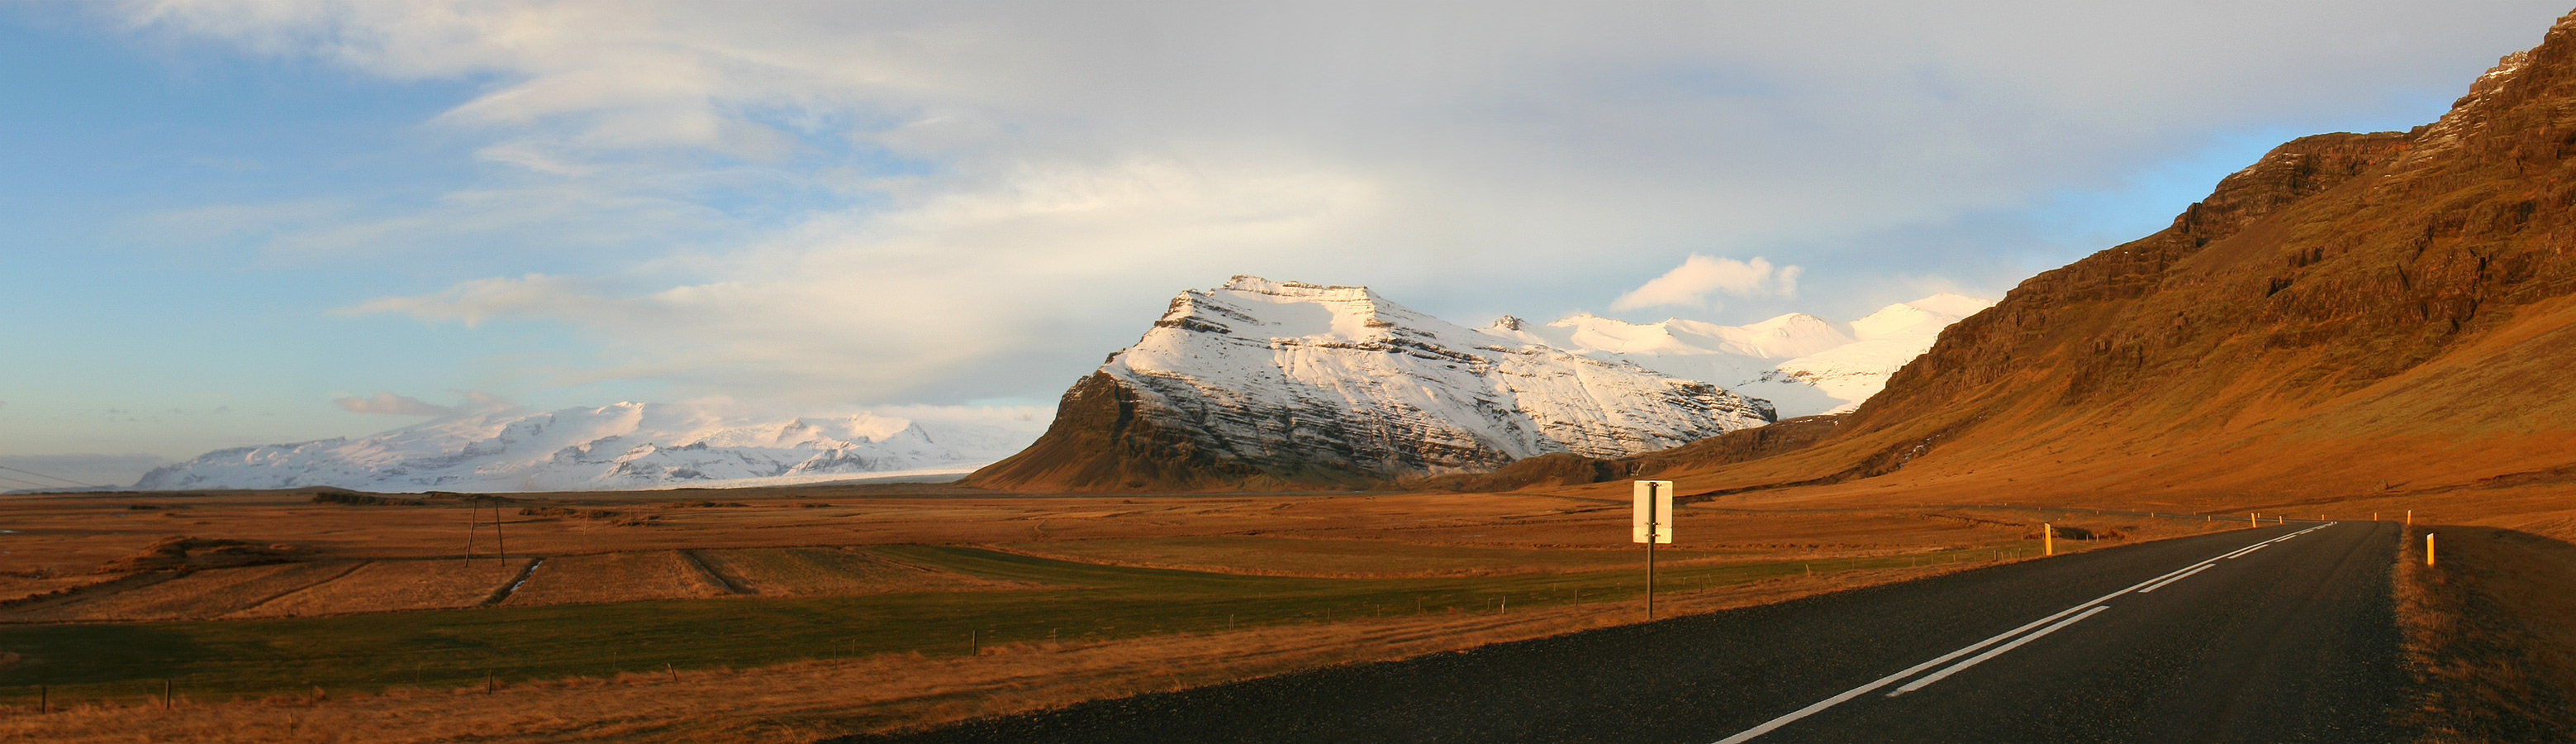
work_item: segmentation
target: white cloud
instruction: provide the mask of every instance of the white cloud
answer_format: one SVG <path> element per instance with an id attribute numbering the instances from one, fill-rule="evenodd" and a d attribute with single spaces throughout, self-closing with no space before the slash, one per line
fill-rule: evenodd
<path id="1" fill-rule="evenodd" d="M 442 416 L 454 413 L 455 409 L 431 404 L 406 396 L 381 392 L 371 397 L 343 397 L 333 400 L 334 404 L 347 411 L 358 413 L 409 416 Z"/>
<path id="2" fill-rule="evenodd" d="M 1977 234 L 1931 249 L 1905 231 L 2030 206 L 2072 189 L 2115 188 L 2125 175 L 2247 128 L 2360 126 L 2428 90 L 2436 108 L 2501 53 L 2528 46 L 2562 8 L 2531 0 L 2440 7 L 2404 2 L 2214 4 L 2182 13 L 2158 4 L 1516 4 L 775 2 L 409 0 L 128 0 L 114 13 L 136 33 L 220 40 L 257 54 L 319 61 L 394 80 L 470 80 L 477 91 L 425 124 L 491 167 L 471 185 L 405 208 L 209 206 L 175 221 L 262 234 L 282 256 L 411 250 L 419 267 L 482 267 L 440 290 L 381 288 L 346 311 L 483 327 L 503 320 L 567 326 L 596 353 L 556 377 L 664 381 L 687 393 L 747 393 L 872 403 L 1051 392 L 1136 334 L 1172 293 L 1239 273 L 1376 286 L 1438 313 L 1444 298 L 1508 296 L 1537 308 L 1581 306 L 1680 260 L 1681 267 L 1620 297 L 1615 307 L 1711 307 L 1716 297 L 1777 298 L 1806 295 L 1877 293 L 1885 275 L 1968 277 L 1992 293 L 2029 273 L 2028 261 Z M 1778 256 L 1782 266 L 1706 258 L 1692 252 Z"/>
<path id="3" fill-rule="evenodd" d="M 1794 265 L 1775 268 L 1766 258 L 1757 256 L 1748 262 L 1727 258 L 1713 258 L 1693 253 L 1681 265 L 1616 298 L 1611 306 L 1615 311 L 1657 306 L 1713 308 L 1712 295 L 1723 294 L 1741 297 L 1794 297 L 1803 268 Z"/>
<path id="4" fill-rule="evenodd" d="M 1366 183 L 1333 174 L 1280 168 L 1264 173 L 1217 173 L 1146 160 L 1081 171 L 1030 168 L 977 192 L 939 195 L 898 211 L 872 215 L 820 214 L 761 246 L 738 252 L 670 257 L 654 267 L 706 281 L 656 289 L 646 282 L 541 275 L 473 280 L 434 293 L 376 299 L 339 311 L 348 315 L 387 313 L 470 327 L 510 319 L 573 323 L 600 337 L 637 340 L 607 349 L 603 367 L 572 375 L 580 381 L 614 378 L 680 380 L 706 390 L 761 389 L 771 394 L 823 401 L 890 401 L 918 397 L 990 397 L 997 381 L 1027 377 L 1029 370 L 993 361 L 1032 351 L 1096 358 L 1107 350 L 1098 336 L 1066 336 L 1068 323 L 1108 325 L 1133 340 L 1165 298 L 1183 288 L 1216 282 L 1250 264 L 1299 270 L 1304 249 L 1341 227 L 1378 216 L 1377 196 Z M 1101 289 L 1152 286 L 1142 306 L 1132 296 Z M 1177 242 L 1195 250 L 1175 256 L 1162 247 Z M 1189 277 L 1138 281 L 1138 274 Z"/>

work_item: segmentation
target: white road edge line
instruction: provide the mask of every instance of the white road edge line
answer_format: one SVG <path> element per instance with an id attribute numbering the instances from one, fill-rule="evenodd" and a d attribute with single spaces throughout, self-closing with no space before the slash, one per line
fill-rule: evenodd
<path id="1" fill-rule="evenodd" d="M 1886 695 L 1892 697 L 1915 691 L 1946 678 L 1960 671 L 1983 662 L 2098 613 L 2107 610 L 2108 606 L 2096 606 L 2088 610 L 1970 658 L 1902 686 Z"/>
<path id="2" fill-rule="evenodd" d="M 2145 588 L 2139 590 L 2139 594 L 2150 593 L 2212 567 L 2209 565 L 2204 565 L 2178 576 L 2174 577 Z"/>
<path id="3" fill-rule="evenodd" d="M 2225 555 L 2209 558 L 2039 619 L 2024 625 L 1900 671 L 1773 719 L 1755 727 L 1718 741 L 1714 744 L 1740 744 L 1794 722 L 1908 677 L 2077 612 L 2088 609 L 2114 598 L 2215 562 L 2296 535 L 2334 525 L 2340 522 L 2330 522 L 2295 533 L 2274 538 Z"/>

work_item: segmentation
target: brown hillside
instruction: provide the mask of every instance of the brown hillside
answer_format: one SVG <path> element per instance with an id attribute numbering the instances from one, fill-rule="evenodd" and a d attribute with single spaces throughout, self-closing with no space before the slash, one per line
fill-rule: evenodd
<path id="1" fill-rule="evenodd" d="M 1315 468 L 1287 479 L 1203 450 L 1192 436 L 1159 428 L 1150 418 L 1139 416 L 1136 393 L 1105 373 L 1096 372 L 1076 384 L 1061 398 L 1055 420 L 1046 434 L 1020 453 L 980 469 L 959 483 L 991 490 L 1081 493 L 1159 491 L 1265 491 L 1368 486 L 1379 481 L 1355 472 Z"/>
<path id="2" fill-rule="evenodd" d="M 2285 503 L 2361 494 L 2576 481 L 2576 239 L 2576 14 L 2557 22 L 2539 48 L 2507 57 L 2438 121 L 2407 133 L 2319 135 L 2287 143 L 2231 177 L 2160 232 L 2031 278 L 1994 307 L 1955 325 L 1823 444 L 1778 457 L 1691 469 L 1683 488 L 1703 492 L 1846 480 L 1833 492 L 1977 500 L 2007 489 L 2018 499 L 2156 498 L 2177 503 Z"/>

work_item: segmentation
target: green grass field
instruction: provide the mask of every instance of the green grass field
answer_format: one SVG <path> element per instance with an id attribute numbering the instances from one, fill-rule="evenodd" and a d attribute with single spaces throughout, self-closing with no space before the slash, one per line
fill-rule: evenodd
<path id="1" fill-rule="evenodd" d="M 1635 601 L 1643 586 L 1641 570 L 1430 579 L 1328 579 L 1265 577 L 1092 565 L 960 547 L 896 546 L 872 549 L 891 559 L 971 576 L 1037 585 L 1033 590 L 926 592 L 823 598 L 745 598 L 403 612 L 317 618 L 22 626 L 0 626 L 0 649 L 22 660 L 0 668 L 0 700 L 30 704 L 44 684 L 55 702 L 157 695 L 165 678 L 199 699 L 410 687 L 449 688 L 481 683 L 488 675 L 507 681 L 724 666 L 751 667 L 805 659 L 896 653 L 965 655 L 972 635 L 979 644 L 1091 640 L 1219 631 L 1229 627 L 1307 623 L 1419 612 L 1486 612 L 1504 597 L 1514 609 L 1583 603 Z M 1677 568 L 1658 572 L 1659 592 L 1679 593 L 1793 574 L 1908 566 L 1920 556 L 1778 562 Z M 1993 548 L 1930 555 L 1931 560 L 1986 560 Z"/>

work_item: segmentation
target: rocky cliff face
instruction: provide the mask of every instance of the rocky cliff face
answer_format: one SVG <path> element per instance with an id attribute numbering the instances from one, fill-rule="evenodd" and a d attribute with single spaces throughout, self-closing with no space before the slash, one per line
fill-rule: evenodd
<path id="1" fill-rule="evenodd" d="M 1674 446 L 1703 437 L 1767 423 L 1774 415 L 1764 401 L 1745 399 L 1706 383 L 1673 378 L 1628 364 L 1591 359 L 1492 330 L 1466 329 L 1402 307 L 1360 287 L 1327 287 L 1238 277 L 1219 290 L 1183 292 L 1138 344 L 1118 353 L 1067 392 L 1049 432 L 1027 450 L 970 476 L 966 484 L 999 489 L 1102 491 L 1355 485 L 1414 475 L 1490 470 L 1523 458 L 1555 453 L 1614 458 Z"/>
<path id="2" fill-rule="evenodd" d="M 1866 475 L 1927 468 L 1964 483 L 1980 478 L 2176 489 L 2251 488 L 2344 491 L 2503 478 L 2565 466 L 2576 431 L 2576 294 L 2576 14 L 2557 22 L 2538 48 L 2505 57 L 2438 121 L 2410 132 L 2318 135 L 2283 144 L 2183 211 L 2167 229 L 2027 280 L 1994 307 L 1945 329 L 1931 351 L 1902 369 L 1827 442 L 1784 457 L 1712 470 L 1713 486 L 1800 482 L 1825 474 Z"/>
<path id="3" fill-rule="evenodd" d="M 2240 371 L 2263 359 L 2294 365 L 2305 395 L 2348 391 L 2415 368 L 2463 337 L 2500 321 L 2503 310 L 2576 291 L 2576 265 L 2567 254 L 2576 239 L 2576 181 L 2570 171 L 2576 133 L 2576 15 L 2558 22 L 2538 49 L 2508 56 L 2436 123 L 2405 133 L 2315 135 L 2288 143 L 2220 183 L 2211 196 L 2185 210 L 2166 230 L 2025 281 L 1996 308 L 1951 328 L 1928 355 L 1892 379 L 1884 402 L 1866 407 L 1855 423 L 1867 427 L 1922 414 L 2006 377 L 2049 367 L 2060 404 L 2072 405 L 2135 394 L 2144 380 L 2205 368 Z"/>

